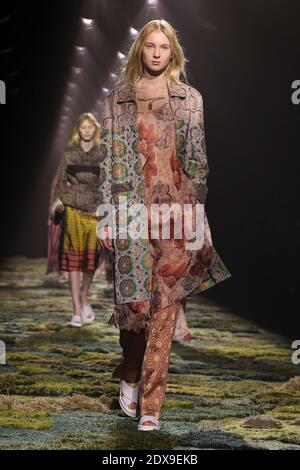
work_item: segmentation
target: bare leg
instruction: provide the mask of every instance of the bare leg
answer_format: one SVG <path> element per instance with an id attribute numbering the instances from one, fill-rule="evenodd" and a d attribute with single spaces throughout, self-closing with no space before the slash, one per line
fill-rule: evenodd
<path id="1" fill-rule="evenodd" d="M 78 271 L 70 271 L 69 274 L 70 286 L 72 297 L 74 315 L 79 316 L 81 315 L 81 311 L 82 305 L 81 307 L 80 290 L 80 272 Z"/>
<path id="2" fill-rule="evenodd" d="M 84 271 L 83 274 L 82 288 L 81 295 L 82 304 L 88 304 L 88 294 L 91 283 L 92 282 L 95 271 Z"/>

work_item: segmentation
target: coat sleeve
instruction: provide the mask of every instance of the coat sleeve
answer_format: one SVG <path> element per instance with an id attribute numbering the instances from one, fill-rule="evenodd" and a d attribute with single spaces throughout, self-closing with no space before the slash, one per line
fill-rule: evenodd
<path id="1" fill-rule="evenodd" d="M 104 101 L 102 118 L 101 122 L 102 132 L 101 130 L 100 153 L 100 174 L 99 181 L 100 199 L 100 204 L 111 204 L 112 200 L 111 182 L 112 180 L 112 124 L 113 120 L 112 111 L 113 91 L 111 91 Z"/>
<path id="2" fill-rule="evenodd" d="M 66 194 L 69 190 L 70 192 L 70 186 L 68 183 L 67 175 L 66 171 L 67 165 L 67 152 L 65 152 L 62 159 L 60 163 L 55 177 L 57 181 L 53 196 L 53 201 L 54 201 L 59 198 L 62 202 L 64 198 L 64 194 Z"/>
<path id="3" fill-rule="evenodd" d="M 190 88 L 190 117 L 187 142 L 187 157 L 188 161 L 187 163 L 189 176 L 192 178 L 192 181 L 197 193 L 199 201 L 203 204 L 205 204 L 208 190 L 207 185 L 207 180 L 209 172 L 209 168 L 207 160 L 205 137 L 204 121 L 203 100 L 201 95 L 195 88 Z"/>

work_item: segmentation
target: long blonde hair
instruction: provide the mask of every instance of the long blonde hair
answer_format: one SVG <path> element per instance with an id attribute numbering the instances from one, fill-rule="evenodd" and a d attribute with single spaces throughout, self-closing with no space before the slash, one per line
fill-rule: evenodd
<path id="1" fill-rule="evenodd" d="M 72 146 L 79 143 L 80 139 L 80 137 L 79 130 L 82 123 L 86 120 L 88 120 L 91 124 L 95 126 L 95 133 L 93 141 L 94 145 L 99 148 L 100 146 L 100 135 L 101 127 L 99 123 L 95 117 L 92 113 L 84 113 L 79 116 L 79 117 L 75 125 L 72 130 L 71 135 L 69 142 L 69 146 Z"/>
<path id="2" fill-rule="evenodd" d="M 142 52 L 145 41 L 148 35 L 154 31 L 161 31 L 167 36 L 170 42 L 172 57 L 165 71 L 167 78 L 177 83 L 180 83 L 180 77 L 183 76 L 185 81 L 187 82 L 185 67 L 185 63 L 189 61 L 185 58 L 183 50 L 178 40 L 175 29 L 166 21 L 161 19 L 159 20 L 153 20 L 144 25 L 142 29 L 139 32 L 128 53 L 125 64 L 120 73 L 119 83 L 131 83 L 135 82 L 137 78 L 143 74 Z"/>

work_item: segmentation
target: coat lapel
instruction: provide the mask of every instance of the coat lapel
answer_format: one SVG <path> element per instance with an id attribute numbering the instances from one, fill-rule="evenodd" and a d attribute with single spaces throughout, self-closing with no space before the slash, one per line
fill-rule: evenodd
<path id="1" fill-rule="evenodd" d="M 136 87 L 139 77 L 134 83 L 130 84 L 124 84 L 119 87 L 116 92 L 117 94 L 117 103 L 122 104 L 131 103 L 130 106 L 135 105 L 135 112 L 131 109 L 131 113 L 128 113 L 131 124 L 135 125 L 136 121 L 137 114 L 136 93 Z M 187 97 L 187 85 L 182 83 L 177 83 L 167 78 L 167 85 L 170 98 L 170 104 L 175 116 L 176 120 L 180 120 L 177 114 L 178 107 L 181 108 L 181 103 L 177 102 L 183 100 Z M 147 161 L 140 153 L 141 163 L 141 167 L 143 168 Z M 179 145 L 179 137 L 176 131 L 176 149 Z M 123 115 L 123 119 L 126 115 L 126 111 Z M 127 110 L 127 106 L 126 105 L 124 110 Z"/>
<path id="2" fill-rule="evenodd" d="M 132 84 L 121 85 L 117 92 L 118 96 L 118 103 L 129 102 L 135 102 L 136 90 L 136 86 L 138 79 Z M 167 78 L 167 84 L 170 98 L 180 98 L 184 99 L 186 96 L 186 85 L 177 83 Z"/>

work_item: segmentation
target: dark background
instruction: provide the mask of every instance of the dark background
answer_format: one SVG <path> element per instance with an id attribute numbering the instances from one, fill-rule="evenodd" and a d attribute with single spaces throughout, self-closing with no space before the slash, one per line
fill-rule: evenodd
<path id="1" fill-rule="evenodd" d="M 161 0 L 159 10 L 147 8 L 143 0 L 55 1 L 46 0 L 39 2 L 10 2 L 1 6 L 1 51 L 9 48 L 10 52 L 0 53 L 0 78 L 7 83 L 7 104 L 1 107 L 1 178 L 2 182 L 1 257 L 20 255 L 31 257 L 47 257 L 47 219 L 50 185 L 68 138 L 70 129 L 81 112 L 93 110 L 97 114 L 97 99 L 102 100 L 104 96 L 101 87 L 111 87 L 109 74 L 117 69 L 116 51 L 126 51 L 131 42 L 128 28 L 132 26 L 138 29 L 151 18 L 163 18 L 169 21 L 177 31 L 189 62 L 187 66 L 189 82 L 201 92 L 204 102 L 207 151 L 210 170 L 206 208 L 215 247 L 233 276 L 203 294 L 216 299 L 239 315 L 249 318 L 268 328 L 296 339 L 300 338 L 299 284 L 299 257 L 300 223 L 298 203 L 298 175 L 300 107 L 291 103 L 292 81 L 299 79 L 300 33 L 298 0 L 254 0 L 247 2 L 240 0 Z M 82 67 L 79 87 L 72 96 L 67 115 L 67 126 L 59 133 L 59 124 L 65 103 L 64 99 L 73 64 Z M 74 55 L 74 46 L 89 44 L 89 59 L 86 63 Z M 94 17 L 97 31 L 82 32 L 81 16 Z"/>

